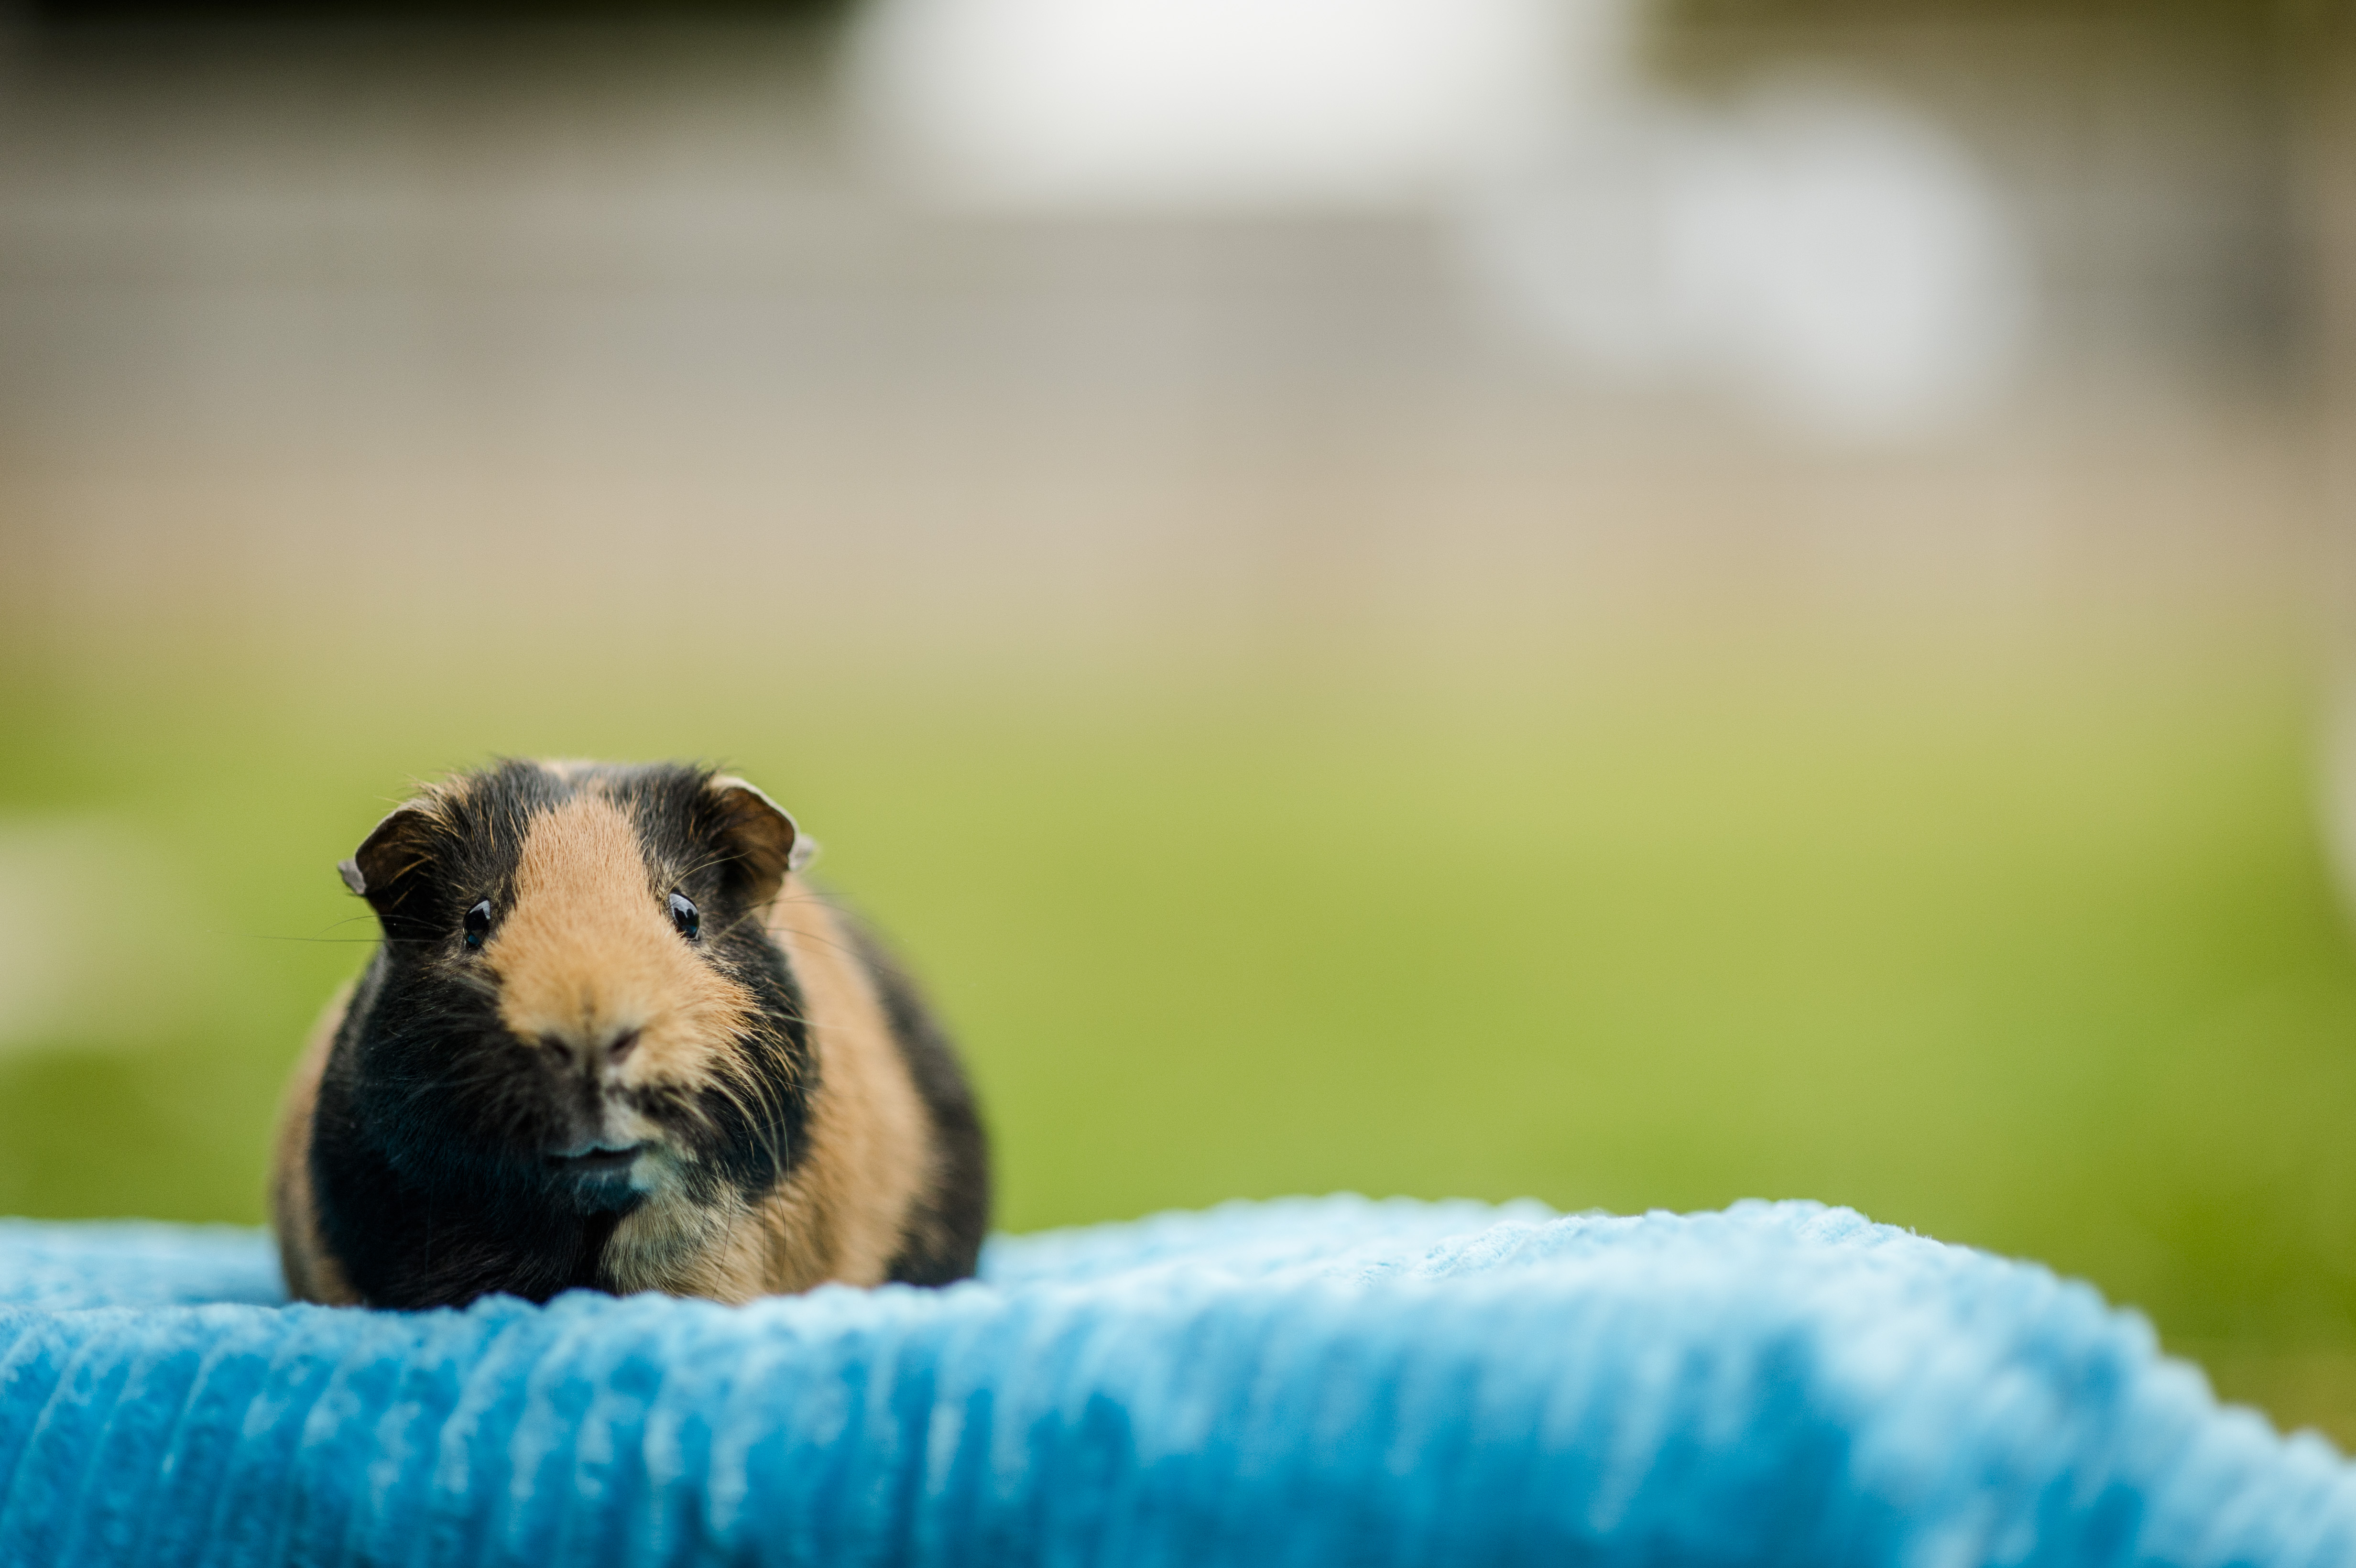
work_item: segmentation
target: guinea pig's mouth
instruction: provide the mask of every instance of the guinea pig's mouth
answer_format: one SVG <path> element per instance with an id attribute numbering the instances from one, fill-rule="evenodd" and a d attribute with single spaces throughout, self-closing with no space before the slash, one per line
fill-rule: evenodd
<path id="1" fill-rule="evenodd" d="M 645 1143 L 618 1146 L 593 1143 L 578 1148 L 552 1154 L 547 1157 L 551 1166 L 562 1174 L 581 1178 L 616 1177 L 626 1175 L 637 1157 L 651 1146 Z"/>

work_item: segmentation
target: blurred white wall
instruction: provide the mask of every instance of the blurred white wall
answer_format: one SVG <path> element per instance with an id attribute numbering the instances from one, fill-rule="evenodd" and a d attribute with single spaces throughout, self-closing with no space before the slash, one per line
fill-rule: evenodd
<path id="1" fill-rule="evenodd" d="M 1593 374 L 1651 386 L 1686 380 L 1729 389 L 1800 435 L 1850 444 L 1921 439 L 1968 421 L 2014 389 L 2022 368 L 2033 292 L 2024 239 L 1991 181 L 1958 141 L 1916 112 L 1836 79 L 1796 76 L 1763 80 L 1722 107 L 1636 99 L 1613 119 L 1567 117 L 1553 136 L 1470 188 L 1456 219 L 1471 276 L 1502 315 Z"/>
<path id="2" fill-rule="evenodd" d="M 884 164 L 920 197 L 952 206 L 1010 212 L 1173 214 L 1383 208 L 1431 213 L 1451 232 L 1465 287 L 1505 329 L 1607 383 L 1709 385 L 1732 390 L 1801 433 L 1849 442 L 1922 436 L 1983 411 L 2018 374 L 2030 291 L 2025 245 L 2002 198 L 1961 142 L 1906 105 L 1833 79 L 1785 73 L 1722 105 L 1680 98 L 1644 76 L 1635 0 L 876 0 L 855 30 L 850 60 L 861 120 Z"/>
<path id="3" fill-rule="evenodd" d="M 1382 208 L 1427 202 L 1547 116 L 1569 74 L 1627 25 L 1625 0 L 1580 0 L 1570 9 L 1542 0 L 877 0 L 854 28 L 851 68 L 870 128 L 901 176 L 938 198 L 1005 208 L 1173 211 Z"/>

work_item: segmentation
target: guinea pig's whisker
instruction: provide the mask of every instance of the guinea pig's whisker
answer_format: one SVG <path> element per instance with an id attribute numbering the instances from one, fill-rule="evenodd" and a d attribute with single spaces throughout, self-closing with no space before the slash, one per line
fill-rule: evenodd
<path id="1" fill-rule="evenodd" d="M 466 967 L 459 969 L 452 977 L 459 985 L 483 998 L 496 1002 L 501 994 L 498 978 L 491 974 Z"/>
<path id="2" fill-rule="evenodd" d="M 729 921 L 725 925 L 711 934 L 710 940 L 723 941 L 733 936 L 746 925 L 755 921 L 759 912 L 748 911 Z"/>
<path id="3" fill-rule="evenodd" d="M 707 1093 L 734 1116 L 768 1160 L 771 1170 L 783 1168 L 782 1127 L 784 1107 L 781 1099 L 762 1074 L 726 1070 L 713 1076 Z M 725 1129 L 714 1123 L 706 1108 L 699 1104 L 695 1108 L 698 1122 L 710 1135 L 720 1136 Z"/>
<path id="4" fill-rule="evenodd" d="M 862 954 L 855 944 L 848 942 L 838 942 L 816 933 L 797 928 L 794 933 L 797 941 L 811 946 L 827 948 L 850 959 L 855 964 L 863 965 Z"/>
<path id="5" fill-rule="evenodd" d="M 788 1151 L 784 1147 L 784 1125 L 786 1110 L 782 1090 L 768 1072 L 756 1072 L 753 1077 L 764 1101 L 763 1130 L 766 1136 L 766 1149 L 772 1168 L 783 1169 Z M 786 1068 L 784 1077 L 788 1084 L 798 1079 L 787 1040 L 776 1029 L 755 1030 L 750 1039 L 766 1048 L 773 1064 Z"/>
<path id="6" fill-rule="evenodd" d="M 318 936 L 301 936 L 248 933 L 241 934 L 243 940 L 251 940 L 332 944 L 358 944 L 377 945 L 380 939 L 376 937 L 344 938 Z"/>
<path id="7" fill-rule="evenodd" d="M 411 1104 L 453 1091 L 462 1091 L 487 1087 L 501 1087 L 503 1075 L 493 1072 L 464 1076 L 453 1075 L 396 1086 L 393 1091 L 404 1102 Z"/>
<path id="8" fill-rule="evenodd" d="M 773 1096 L 756 1081 L 750 1084 L 738 1086 L 750 1088 L 759 1103 L 756 1109 L 745 1106 L 741 1099 L 732 1094 L 755 1138 L 757 1146 L 766 1157 L 771 1169 L 781 1168 L 782 1154 L 778 1126 L 777 1107 Z"/>
<path id="9" fill-rule="evenodd" d="M 319 933 L 311 935 L 290 935 L 275 933 L 244 933 L 247 939 L 288 942 L 329 943 L 340 942 L 373 944 L 381 940 L 378 934 L 360 937 L 339 937 L 327 934 L 348 925 L 363 922 L 374 923 L 374 914 L 362 914 L 347 917 L 331 923 L 320 929 Z"/>
<path id="10" fill-rule="evenodd" d="M 708 868 L 740 859 L 740 855 L 734 851 L 717 853 L 679 873 L 674 880 L 681 881 L 699 874 Z"/>

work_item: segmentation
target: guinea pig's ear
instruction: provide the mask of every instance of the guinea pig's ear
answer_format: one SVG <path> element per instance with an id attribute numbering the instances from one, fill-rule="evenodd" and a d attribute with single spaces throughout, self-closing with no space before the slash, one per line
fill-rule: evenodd
<path id="1" fill-rule="evenodd" d="M 423 804 L 412 802 L 400 806 L 381 820 L 351 858 L 339 863 L 337 869 L 348 890 L 368 899 L 390 933 L 399 907 L 414 880 L 412 874 L 431 859 L 431 833 L 435 820 Z"/>
<path id="2" fill-rule="evenodd" d="M 800 833 L 792 817 L 756 787 L 739 777 L 716 775 L 707 787 L 719 813 L 719 831 L 734 851 L 748 884 L 748 901 L 759 905 L 773 900 L 787 873 L 800 870 L 816 858 L 817 841 Z"/>

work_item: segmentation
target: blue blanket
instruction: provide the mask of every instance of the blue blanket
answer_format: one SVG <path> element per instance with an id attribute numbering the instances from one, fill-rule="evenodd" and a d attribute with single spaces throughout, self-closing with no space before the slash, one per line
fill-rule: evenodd
<path id="1" fill-rule="evenodd" d="M 284 1307 L 267 1243 L 250 1232 L 147 1225 L 0 1223 L 0 1562 L 7 1564 L 601 1563 L 1483 1564 L 2304 1564 L 2356 1563 L 2356 1475 L 2319 1438 L 2281 1439 L 2253 1413 L 2218 1409 L 2196 1371 L 2159 1358 L 2147 1325 L 2050 1274 L 1807 1204 L 1743 1205 L 1719 1215 L 1557 1218 L 1542 1209 L 1330 1200 L 1256 1204 L 992 1243 L 980 1280 L 944 1291 L 830 1289 L 744 1307 L 574 1293 L 541 1308 L 498 1297 L 466 1310 L 401 1314 Z"/>

